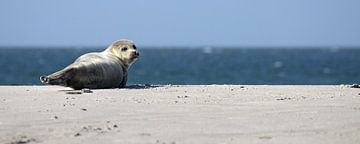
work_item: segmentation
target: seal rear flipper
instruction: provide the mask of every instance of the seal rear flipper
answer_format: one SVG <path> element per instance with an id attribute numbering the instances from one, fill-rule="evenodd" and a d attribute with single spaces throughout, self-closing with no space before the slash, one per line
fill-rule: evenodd
<path id="1" fill-rule="evenodd" d="M 68 86 L 68 81 L 73 77 L 74 73 L 75 70 L 72 68 L 70 69 L 68 69 L 56 72 L 50 75 L 46 76 L 41 76 L 40 79 L 41 82 L 46 85 L 55 85 Z"/>
<path id="2" fill-rule="evenodd" d="M 43 75 L 44 76 L 40 76 L 40 79 L 41 83 L 46 84 L 48 84 L 49 78 L 48 80 L 47 76 Z"/>

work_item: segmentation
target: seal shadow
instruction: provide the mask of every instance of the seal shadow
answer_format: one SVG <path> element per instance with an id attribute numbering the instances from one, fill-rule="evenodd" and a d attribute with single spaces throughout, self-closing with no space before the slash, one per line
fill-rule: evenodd
<path id="1" fill-rule="evenodd" d="M 133 85 L 128 85 L 123 88 L 128 89 L 148 89 L 160 87 L 164 87 L 162 85 L 158 85 L 144 84 L 137 84 Z"/>
<path id="2" fill-rule="evenodd" d="M 150 89 L 152 88 L 163 87 L 163 85 L 159 85 L 143 84 L 135 84 L 133 85 L 128 85 L 122 88 L 104 88 L 107 89 Z M 80 94 L 84 93 L 84 89 L 80 90 L 70 89 L 65 89 L 61 90 L 57 90 L 60 92 L 65 92 L 67 94 Z M 88 89 L 91 90 L 102 90 L 100 89 Z M 91 93 L 93 92 L 89 92 L 87 93 Z"/>

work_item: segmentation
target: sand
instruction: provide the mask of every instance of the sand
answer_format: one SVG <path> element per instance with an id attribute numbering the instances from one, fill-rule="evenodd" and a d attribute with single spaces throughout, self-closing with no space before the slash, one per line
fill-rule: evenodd
<path id="1" fill-rule="evenodd" d="M 81 91 L 74 91 L 68 88 L 53 86 L 0 86 L 0 144 L 49 143 L 59 144 L 70 143 L 87 143 L 91 144 L 104 143 L 109 144 L 114 143 L 135 144 L 199 144 L 204 143 L 208 144 L 233 143 L 272 143 L 276 144 L 293 143 L 313 143 L 322 144 L 341 143 L 360 143 L 360 89 L 343 86 L 267 86 L 213 85 L 195 85 L 193 86 L 134 86 L 124 89 L 89 90 L 85 93 Z"/>

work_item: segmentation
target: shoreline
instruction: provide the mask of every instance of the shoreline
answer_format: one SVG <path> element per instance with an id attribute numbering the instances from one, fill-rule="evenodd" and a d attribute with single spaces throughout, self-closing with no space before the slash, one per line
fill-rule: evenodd
<path id="1" fill-rule="evenodd" d="M 0 86 L 0 143 L 111 143 L 164 143 L 169 144 L 194 143 L 356 143 L 360 141 L 360 89 L 337 85 L 149 85 L 133 85 L 124 89 L 102 89 L 86 91 L 76 91 L 69 88 L 54 86 Z"/>

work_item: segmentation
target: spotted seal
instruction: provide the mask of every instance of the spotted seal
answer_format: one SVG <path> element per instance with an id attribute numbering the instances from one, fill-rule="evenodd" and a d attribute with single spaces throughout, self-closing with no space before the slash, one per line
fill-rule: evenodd
<path id="1" fill-rule="evenodd" d="M 61 70 L 47 76 L 41 76 L 40 80 L 43 84 L 50 85 L 58 85 L 68 87 L 75 89 L 92 88 L 90 89 L 109 88 L 118 88 L 125 87 L 127 81 L 128 71 L 129 66 L 137 59 L 139 58 L 139 53 L 134 43 L 130 40 L 123 39 L 113 42 L 108 48 L 101 52 L 94 52 L 85 54 L 76 59 L 73 63 Z"/>

